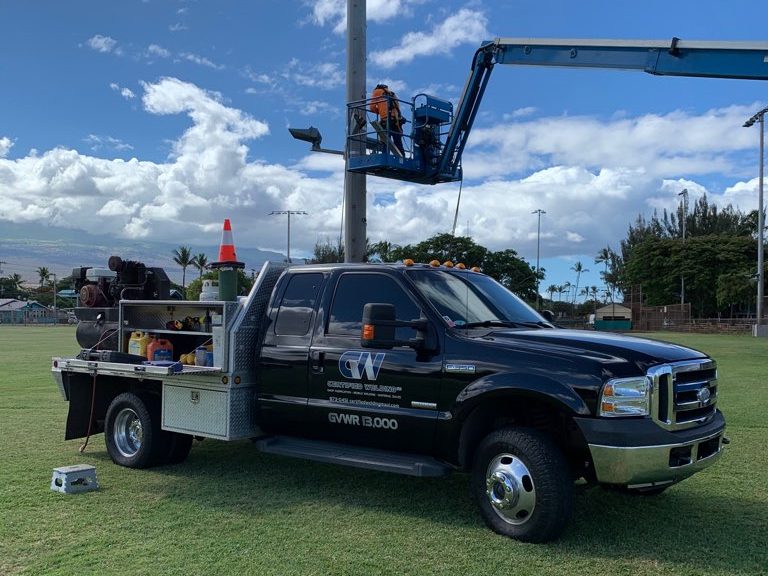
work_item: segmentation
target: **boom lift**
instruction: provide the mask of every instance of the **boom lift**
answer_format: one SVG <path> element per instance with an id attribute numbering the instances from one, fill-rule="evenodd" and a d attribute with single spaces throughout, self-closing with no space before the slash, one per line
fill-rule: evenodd
<path id="1" fill-rule="evenodd" d="M 364 155 L 349 155 L 348 170 L 412 182 L 428 184 L 456 181 L 462 178 L 461 158 L 491 74 L 495 64 L 641 70 L 653 75 L 768 80 L 768 43 L 683 41 L 677 38 L 667 41 L 640 41 L 561 39 L 500 38 L 483 43 L 475 53 L 469 75 L 455 113 L 451 102 L 420 93 L 409 102 L 399 101 L 402 111 L 410 111 L 411 131 L 403 136 L 404 149 L 403 154 L 391 144 L 391 129 L 379 123 L 369 110 L 370 100 L 348 103 L 348 150 L 365 149 Z M 364 141 L 366 147 L 349 145 L 358 141 Z M 375 130 L 367 131 L 366 125 L 371 125 Z"/>

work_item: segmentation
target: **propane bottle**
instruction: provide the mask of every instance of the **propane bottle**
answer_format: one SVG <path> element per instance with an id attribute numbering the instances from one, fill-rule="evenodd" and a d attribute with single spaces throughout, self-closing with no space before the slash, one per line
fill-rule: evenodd
<path id="1" fill-rule="evenodd" d="M 149 361 L 173 361 L 173 345 L 169 340 L 160 338 L 155 338 L 147 345 L 147 353 Z"/>
<path id="2" fill-rule="evenodd" d="M 128 345 L 128 353 L 131 354 L 147 357 L 147 347 L 150 342 L 150 336 L 146 333 L 140 331 L 136 331 L 131 334 Z"/>

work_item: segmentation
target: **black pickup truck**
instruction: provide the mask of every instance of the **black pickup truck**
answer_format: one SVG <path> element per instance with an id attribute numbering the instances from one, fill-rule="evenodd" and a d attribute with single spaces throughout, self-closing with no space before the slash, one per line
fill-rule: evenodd
<path id="1" fill-rule="evenodd" d="M 541 542 L 557 538 L 569 521 L 575 481 L 596 483 L 639 494 L 655 494 L 713 463 L 721 453 L 725 423 L 717 407 L 717 364 L 703 353 L 676 345 L 607 333 L 559 329 L 494 280 L 475 270 L 407 262 L 400 264 L 344 264 L 283 267 L 265 264 L 250 295 L 238 302 L 138 300 L 119 302 L 115 356 L 86 350 L 77 358 L 53 358 L 53 374 L 70 406 L 66 429 L 67 439 L 105 431 L 108 454 L 118 464 L 138 468 L 184 461 L 195 436 L 228 440 L 252 438 L 261 451 L 418 476 L 441 476 L 456 471 L 469 471 L 471 488 L 484 520 L 494 531 L 522 541 Z M 174 343 L 173 359 L 211 341 L 213 366 L 134 362 L 127 353 L 129 340 L 136 330 L 158 333 Z M 196 315 L 212 319 L 204 329 L 177 330 L 168 320 Z"/>

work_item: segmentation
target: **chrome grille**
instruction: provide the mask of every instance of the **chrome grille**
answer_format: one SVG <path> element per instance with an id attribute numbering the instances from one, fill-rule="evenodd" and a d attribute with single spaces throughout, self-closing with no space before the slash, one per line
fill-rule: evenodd
<path id="1" fill-rule="evenodd" d="M 717 375 L 716 364 L 712 359 L 677 362 L 653 367 L 647 373 L 652 382 L 652 414 L 655 421 L 662 427 L 672 430 L 680 430 L 697 426 L 711 419 L 715 415 L 717 400 Z"/>

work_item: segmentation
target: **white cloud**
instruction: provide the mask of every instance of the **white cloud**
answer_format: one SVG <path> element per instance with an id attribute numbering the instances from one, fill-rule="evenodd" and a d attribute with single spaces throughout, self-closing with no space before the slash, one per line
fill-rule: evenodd
<path id="1" fill-rule="evenodd" d="M 112 159 L 60 148 L 15 159 L 6 158 L 12 140 L 0 137 L 0 220 L 60 225 L 130 238 L 147 237 L 172 242 L 217 243 L 223 218 L 232 218 L 237 243 L 284 251 L 285 221 L 267 216 L 271 210 L 298 209 L 310 212 L 291 229 L 296 253 L 310 253 L 317 238 L 337 238 L 342 211 L 343 159 L 338 156 L 308 153 L 289 166 L 250 159 L 271 143 L 267 124 L 238 109 L 225 105 L 223 96 L 175 78 L 164 78 L 143 85 L 142 105 L 146 114 L 189 116 L 189 127 L 175 139 L 171 156 L 164 162 Z M 532 118 L 475 131 L 464 165 L 466 176 L 459 215 L 459 231 L 470 229 L 475 241 L 494 250 L 512 248 L 529 260 L 536 255 L 536 219 L 530 212 L 540 208 L 548 212 L 542 218 L 541 257 L 589 254 L 625 235 L 628 223 L 639 213 L 648 214 L 654 207 L 675 206 L 680 189 L 687 187 L 693 200 L 706 192 L 713 202 L 735 202 L 744 210 L 755 209 L 756 180 L 740 181 L 731 154 L 754 149 L 754 137 L 740 127 L 748 108 L 734 107 L 696 115 L 679 113 L 602 121 L 592 118 Z M 367 183 L 368 237 L 373 241 L 386 239 L 399 244 L 412 243 L 451 229 L 459 188 L 458 183 L 430 187 L 371 177 Z M 708 173 L 705 164 L 716 159 L 725 169 L 722 188 L 708 187 L 698 175 Z M 123 144 L 119 139 L 96 134 L 88 138 L 87 146 L 100 146 L 101 156 Z"/>
<path id="2" fill-rule="evenodd" d="M 170 51 L 157 44 L 152 44 L 147 47 L 147 52 L 149 55 L 156 56 L 162 58 L 169 58 L 171 55 Z"/>
<path id="3" fill-rule="evenodd" d="M 311 20 L 316 24 L 321 26 L 330 25 L 336 34 L 343 34 L 346 29 L 346 0 L 310 0 L 306 3 L 312 8 Z M 382 22 L 396 17 L 410 14 L 410 6 L 421 3 L 425 0 L 368 0 L 366 7 L 366 16 L 368 21 Z"/>
<path id="4" fill-rule="evenodd" d="M 323 101 L 306 101 L 299 103 L 298 110 L 301 115 L 308 116 L 315 116 L 319 114 L 331 115 L 337 117 L 341 114 L 335 106 Z"/>
<path id="5" fill-rule="evenodd" d="M 187 27 L 187 26 L 180 22 L 178 22 L 168 26 L 169 31 L 173 32 L 177 32 L 189 29 Z"/>
<path id="6" fill-rule="evenodd" d="M 536 107 L 529 106 L 513 110 L 511 113 L 502 115 L 505 121 L 512 119 L 516 119 L 531 116 L 537 111 Z"/>
<path id="7" fill-rule="evenodd" d="M 659 176 L 684 174 L 697 175 L 736 171 L 733 153 L 747 149 L 754 144 L 747 130 L 740 129 L 743 118 L 751 108 L 746 106 L 731 106 L 694 115 L 676 110 L 664 115 L 649 114 L 637 117 L 612 119 L 605 121 L 592 117 L 550 117 L 511 123 L 500 123 L 490 128 L 475 128 L 470 136 L 464 158 L 464 177 L 473 178 L 502 177 L 555 164 L 592 167 L 619 167 L 640 168 Z"/>
<path id="8" fill-rule="evenodd" d="M 221 70 L 225 68 L 225 66 L 221 64 L 217 64 L 205 57 L 200 56 L 196 54 L 187 52 L 182 52 L 178 55 L 182 58 L 186 60 L 194 63 L 200 65 L 212 68 L 217 70 Z"/>
<path id="9" fill-rule="evenodd" d="M 404 35 L 399 44 L 392 48 L 381 51 L 375 51 L 370 54 L 370 60 L 375 64 L 384 68 L 391 68 L 400 64 L 407 63 L 420 56 L 449 53 L 453 48 L 466 43 L 477 44 L 488 36 L 487 28 L 487 19 L 482 11 L 476 11 L 464 8 L 460 10 L 432 28 L 429 32 L 410 32 Z"/>
<path id="10" fill-rule="evenodd" d="M 97 34 L 86 41 L 87 45 L 92 49 L 102 53 L 108 53 L 113 51 L 117 45 L 117 41 L 110 37 Z"/>
<path id="11" fill-rule="evenodd" d="M 316 87 L 322 89 L 333 89 L 344 85 L 345 79 L 345 74 L 336 62 L 312 63 L 305 63 L 295 58 L 293 58 L 289 63 L 286 71 L 282 74 L 284 78 L 288 79 L 300 85 L 310 87 Z"/>
<path id="12" fill-rule="evenodd" d="M 83 140 L 90 145 L 91 150 L 96 151 L 104 150 L 121 151 L 132 150 L 133 146 L 122 141 L 123 140 L 108 136 L 101 136 L 93 134 L 90 134 Z"/>
<path id="13" fill-rule="evenodd" d="M 14 144 L 8 137 L 2 137 L 0 140 L 0 158 L 4 158 L 8 153 Z"/>
<path id="14" fill-rule="evenodd" d="M 114 91 L 119 92 L 123 98 L 127 100 L 134 99 L 136 96 L 134 92 L 128 88 L 121 87 L 116 83 L 110 83 L 110 88 Z"/>

